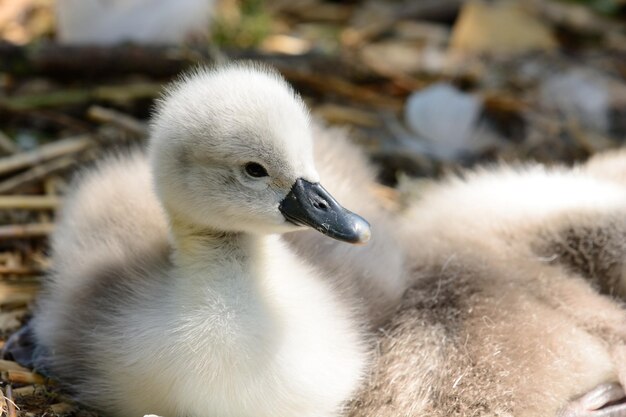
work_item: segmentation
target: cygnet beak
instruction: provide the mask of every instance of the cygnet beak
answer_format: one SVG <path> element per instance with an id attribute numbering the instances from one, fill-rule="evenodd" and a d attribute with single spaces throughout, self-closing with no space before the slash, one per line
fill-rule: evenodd
<path id="1" fill-rule="evenodd" d="M 288 195 L 284 198 L 279 207 L 280 211 L 289 222 L 298 225 L 307 225 L 328 236 L 341 241 L 356 244 L 363 244 L 369 241 L 371 234 L 369 223 L 358 215 L 344 208 L 318 183 L 312 183 L 300 178 L 294 184 Z"/>

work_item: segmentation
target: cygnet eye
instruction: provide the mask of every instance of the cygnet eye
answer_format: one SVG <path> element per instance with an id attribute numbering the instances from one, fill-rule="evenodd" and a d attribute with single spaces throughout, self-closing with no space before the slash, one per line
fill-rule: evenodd
<path id="1" fill-rule="evenodd" d="M 244 165 L 244 169 L 247 174 L 252 177 L 257 178 L 265 177 L 269 175 L 267 171 L 261 164 L 254 162 L 249 162 Z"/>

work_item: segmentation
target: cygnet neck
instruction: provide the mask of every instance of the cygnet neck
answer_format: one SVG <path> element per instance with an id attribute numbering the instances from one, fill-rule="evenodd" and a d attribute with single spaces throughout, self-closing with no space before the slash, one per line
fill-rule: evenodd
<path id="1" fill-rule="evenodd" d="M 173 249 L 173 262 L 176 267 L 184 269 L 192 269 L 201 270 L 205 268 L 207 264 L 212 265 L 232 262 L 243 265 L 247 264 L 250 258 L 256 255 L 263 236 L 249 233 L 218 230 L 205 225 L 197 225 L 182 219 L 170 218 L 170 231 Z"/>

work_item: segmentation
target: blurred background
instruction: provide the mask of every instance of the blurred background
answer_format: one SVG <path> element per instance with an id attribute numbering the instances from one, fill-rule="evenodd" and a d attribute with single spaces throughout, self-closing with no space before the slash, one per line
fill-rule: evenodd
<path id="1" fill-rule="evenodd" d="M 177 74 L 196 65 L 248 58 L 272 64 L 301 92 L 316 117 L 349 130 L 353 140 L 370 156 L 380 170 L 381 195 L 397 205 L 395 194 L 407 178 L 434 178 L 478 164 L 525 161 L 573 164 L 598 152 L 622 146 L 626 133 L 626 0 L 349 0 L 0 0 L 0 343 L 26 320 L 42 274 L 49 268 L 46 237 L 54 227 L 54 215 L 74 171 L 114 149 L 144 143 L 153 101 Z M 38 376 L 8 361 L 0 361 L 0 408 L 11 415 L 89 415 L 77 409 Z"/>

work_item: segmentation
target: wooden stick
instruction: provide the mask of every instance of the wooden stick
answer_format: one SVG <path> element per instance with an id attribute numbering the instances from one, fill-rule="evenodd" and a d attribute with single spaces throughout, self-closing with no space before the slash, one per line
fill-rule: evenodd
<path id="1" fill-rule="evenodd" d="M 13 196 L 0 196 L 0 210 L 14 209 L 35 210 L 52 210 L 58 208 L 61 199 L 53 195 L 47 196 L 11 195 Z"/>
<path id="2" fill-rule="evenodd" d="M 0 226 L 0 240 L 3 240 L 17 238 L 26 238 L 46 236 L 51 233 L 54 228 L 54 223 L 35 223 L 33 224 L 19 224 L 3 226 Z"/>
<path id="3" fill-rule="evenodd" d="M 3 414 L 8 413 L 8 406 L 5 395 L 1 388 L 0 389 L 0 416 L 5 415 Z"/>
<path id="4" fill-rule="evenodd" d="M 0 372 L 9 371 L 11 371 L 30 372 L 28 369 L 23 367 L 17 363 L 13 361 L 5 360 L 0 359 Z"/>
<path id="5" fill-rule="evenodd" d="M 39 275 L 43 273 L 42 269 L 35 268 L 22 266 L 4 266 L 0 265 L 0 275 L 23 275 L 34 276 Z"/>
<path id="6" fill-rule="evenodd" d="M 7 97 L 0 98 L 0 107 L 13 111 L 21 111 L 80 104 L 88 102 L 101 100 L 122 103 L 126 103 L 135 100 L 145 98 L 153 98 L 159 95 L 163 84 L 159 83 L 142 82 L 119 85 L 98 86 L 94 88 L 72 89 L 59 90 L 41 93 L 25 94 L 17 96 Z"/>
<path id="7" fill-rule="evenodd" d="M 7 412 L 7 417 L 17 417 L 16 405 L 13 399 L 12 387 L 9 383 L 6 388 L 6 392 Z"/>
<path id="8" fill-rule="evenodd" d="M 183 48 L 160 47 L 145 47 L 129 45 L 121 47 L 101 47 L 90 45 L 86 47 L 78 46 L 67 46 L 50 43 L 43 43 L 36 45 L 19 46 L 6 42 L 0 42 L 0 72 L 8 71 L 23 75 L 29 74 L 52 74 L 64 77 L 71 77 L 79 75 L 104 76 L 110 77 L 115 74 L 142 73 L 159 76 L 165 76 L 172 75 L 197 62 L 198 58 L 192 53 L 186 53 Z"/>
<path id="9" fill-rule="evenodd" d="M 16 308 L 18 306 L 23 306 L 34 299 L 39 291 L 40 285 L 32 282 L 25 283 L 21 278 L 18 282 L 14 283 L 0 282 L 0 307 L 12 306 Z"/>
<path id="10" fill-rule="evenodd" d="M 13 389 L 13 393 L 15 396 L 22 397 L 30 397 L 34 395 L 37 387 L 34 385 L 28 385 L 26 386 Z"/>
<path id="11" fill-rule="evenodd" d="M 7 136 L 4 132 L 0 131 L 0 150 L 5 154 L 12 154 L 17 152 L 17 148 L 13 141 Z"/>
<path id="12" fill-rule="evenodd" d="M 30 167 L 47 160 L 70 154 L 75 154 L 97 143 L 91 135 L 81 135 L 75 137 L 59 140 L 52 143 L 41 146 L 31 151 L 18 154 L 0 159 L 0 175 L 6 174 L 21 169 Z"/>
<path id="13" fill-rule="evenodd" d="M 71 167 L 77 162 L 74 157 L 64 157 L 43 163 L 32 168 L 31 169 L 0 182 L 0 194 L 7 194 L 35 182 L 47 177 L 51 174 L 62 171 Z"/>
<path id="14" fill-rule="evenodd" d="M 40 109 L 54 107 L 58 107 L 79 104 L 90 100 L 90 90 L 86 89 L 66 89 L 54 91 L 31 93 L 12 96 L 7 96 L 0 98 L 0 108 L 4 108 L 13 111 L 20 111 Z"/>
<path id="15" fill-rule="evenodd" d="M 146 137 L 148 133 L 147 125 L 130 116 L 115 110 L 94 105 L 89 108 L 87 112 L 88 117 L 96 121 L 103 123 L 110 123 L 132 134 L 142 137 Z"/>
<path id="16" fill-rule="evenodd" d="M 0 41 L 0 72 L 19 75 L 42 74 L 47 77 L 70 78 L 90 78 L 102 76 L 108 78 L 125 74 L 139 74 L 143 76 L 170 77 L 200 63 L 213 64 L 218 60 L 214 50 L 203 45 L 183 47 L 124 45 L 110 47 L 89 45 L 85 46 L 72 46 L 41 42 L 36 44 L 23 46 Z M 369 73 L 360 66 L 347 60 L 320 53 L 312 53 L 294 56 L 281 54 L 269 54 L 252 50 L 225 51 L 226 56 L 231 59 L 244 59 L 260 61 L 273 65 L 281 72 L 285 69 L 313 72 L 323 75 L 345 76 L 352 79 L 372 77 Z"/>
<path id="17" fill-rule="evenodd" d="M 351 83 L 338 77 L 328 76 L 321 77 L 317 75 L 308 74 L 296 71 L 284 71 L 283 73 L 288 79 L 297 84 L 309 86 L 317 91 L 333 93 L 363 104 L 368 104 L 378 108 L 383 108 L 398 111 L 402 110 L 404 105 L 402 99 L 395 99 L 384 96 L 366 88 Z"/>
<path id="18" fill-rule="evenodd" d="M 29 371 L 7 371 L 7 379 L 12 382 L 16 383 L 33 384 L 43 384 L 47 381 L 43 376 Z"/>
<path id="19" fill-rule="evenodd" d="M 329 123 L 333 124 L 333 123 L 357 125 L 367 127 L 377 127 L 382 124 L 375 113 L 356 109 L 351 106 L 345 106 L 329 103 L 314 108 L 313 113 L 323 118 Z"/>

